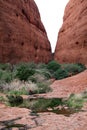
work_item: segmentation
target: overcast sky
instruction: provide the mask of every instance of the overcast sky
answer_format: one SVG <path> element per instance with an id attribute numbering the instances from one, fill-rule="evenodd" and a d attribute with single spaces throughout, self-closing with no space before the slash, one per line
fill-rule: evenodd
<path id="1" fill-rule="evenodd" d="M 49 39 L 52 47 L 52 51 L 54 51 L 56 44 L 58 33 L 59 30 L 62 24 L 63 14 L 64 16 L 64 11 L 65 7 L 69 0 L 35 0 L 36 3 L 39 9 L 42 21 L 44 25 Z"/>

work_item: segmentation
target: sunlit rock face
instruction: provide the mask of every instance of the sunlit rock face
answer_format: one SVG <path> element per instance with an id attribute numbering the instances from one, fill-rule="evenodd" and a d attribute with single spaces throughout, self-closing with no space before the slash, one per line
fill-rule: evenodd
<path id="1" fill-rule="evenodd" d="M 63 24 L 59 32 L 57 43 L 55 51 L 55 60 L 56 60 L 62 63 L 69 62 L 69 63 L 72 62 L 77 62 L 87 64 L 87 0 L 70 0 L 65 9 L 63 21 Z"/>
<path id="2" fill-rule="evenodd" d="M 0 0 L 0 62 L 6 63 L 7 62 L 13 63 L 24 62 L 28 62 L 32 61 L 37 62 L 35 63 L 41 62 L 48 63 L 46 62 L 50 61 L 52 56 L 50 43 L 47 37 L 47 35 L 44 27 L 41 21 L 39 12 L 34 0 Z"/>

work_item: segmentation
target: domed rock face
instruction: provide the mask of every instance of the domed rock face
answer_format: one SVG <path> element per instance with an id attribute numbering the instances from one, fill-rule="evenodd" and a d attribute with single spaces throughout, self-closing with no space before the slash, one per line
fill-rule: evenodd
<path id="1" fill-rule="evenodd" d="M 28 62 L 33 61 L 37 63 L 39 62 L 43 62 L 47 63 L 51 58 L 52 56 L 50 43 L 47 37 L 47 35 L 43 25 L 41 21 L 39 12 L 34 0 L 0 0 L 0 62 L 6 63 L 7 62 L 13 63 L 24 62 Z"/>
<path id="2" fill-rule="evenodd" d="M 77 62 L 87 64 L 87 0 L 70 0 L 66 7 L 64 15 L 63 24 L 59 32 L 59 33 L 58 39 L 55 51 L 55 60 L 59 61 L 59 62 L 63 63 L 68 62 L 66 63 L 75 62 L 73 63 Z"/>

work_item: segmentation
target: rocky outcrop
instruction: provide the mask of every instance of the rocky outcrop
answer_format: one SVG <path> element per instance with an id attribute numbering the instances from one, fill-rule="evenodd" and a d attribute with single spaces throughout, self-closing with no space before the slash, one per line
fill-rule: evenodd
<path id="1" fill-rule="evenodd" d="M 32 114 L 30 110 L 24 108 L 10 107 L 6 107 L 5 105 L 1 104 L 0 105 L 0 130 L 3 130 L 8 129 L 6 126 L 6 124 L 10 124 L 9 125 L 9 129 L 18 130 L 20 129 L 21 130 L 45 130 L 43 129 L 48 130 L 59 130 L 57 129 L 62 130 L 87 130 L 87 104 L 85 105 L 83 110 L 80 112 L 73 114 L 69 116 L 68 117 L 60 114 L 57 114 L 49 112 L 45 112 L 39 113 L 35 115 Z M 15 128 L 13 127 L 11 126 L 15 126 Z M 5 123 L 5 127 L 4 125 Z"/>
<path id="2" fill-rule="evenodd" d="M 83 92 L 87 90 L 87 77 L 86 79 L 87 75 L 87 70 L 71 77 L 70 77 L 60 80 L 53 81 L 55 82 L 49 87 L 51 87 L 53 91 L 49 93 L 48 93 L 46 97 L 48 98 L 52 97 L 52 96 L 56 98 L 57 97 L 66 97 L 73 93 L 79 93 Z"/>
<path id="3" fill-rule="evenodd" d="M 33 61 L 37 63 L 39 62 L 43 62 L 47 63 L 50 59 L 51 61 L 51 48 L 49 40 L 48 40 L 46 32 L 44 27 L 41 21 L 39 12 L 34 0 L 0 0 L 0 62 L 8 62 L 13 63 L 24 62 L 28 62 Z"/>
<path id="4" fill-rule="evenodd" d="M 78 62 L 82 63 L 87 64 L 87 0 L 70 0 L 66 7 L 63 20 L 63 24 L 59 32 L 58 40 L 57 43 L 55 51 L 55 60 L 56 60 L 62 63 L 69 62 L 69 63 L 72 62 Z"/>

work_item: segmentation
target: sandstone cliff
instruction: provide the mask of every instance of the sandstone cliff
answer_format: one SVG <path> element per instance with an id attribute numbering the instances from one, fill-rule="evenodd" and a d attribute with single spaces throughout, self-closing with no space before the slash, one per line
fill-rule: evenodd
<path id="1" fill-rule="evenodd" d="M 47 63 L 51 58 L 51 48 L 49 40 L 48 40 L 46 32 L 40 18 L 40 15 L 37 7 L 34 1 L 35 0 L 0 0 L 0 62 L 8 62 L 13 63 L 34 61 L 35 62 L 43 62 Z"/>
<path id="2" fill-rule="evenodd" d="M 65 62 L 78 62 L 82 63 L 87 64 L 87 0 L 70 0 L 65 9 L 64 17 L 63 20 L 63 24 L 59 32 L 58 40 L 57 43 L 55 51 L 55 60 L 56 60 L 62 63 Z"/>

